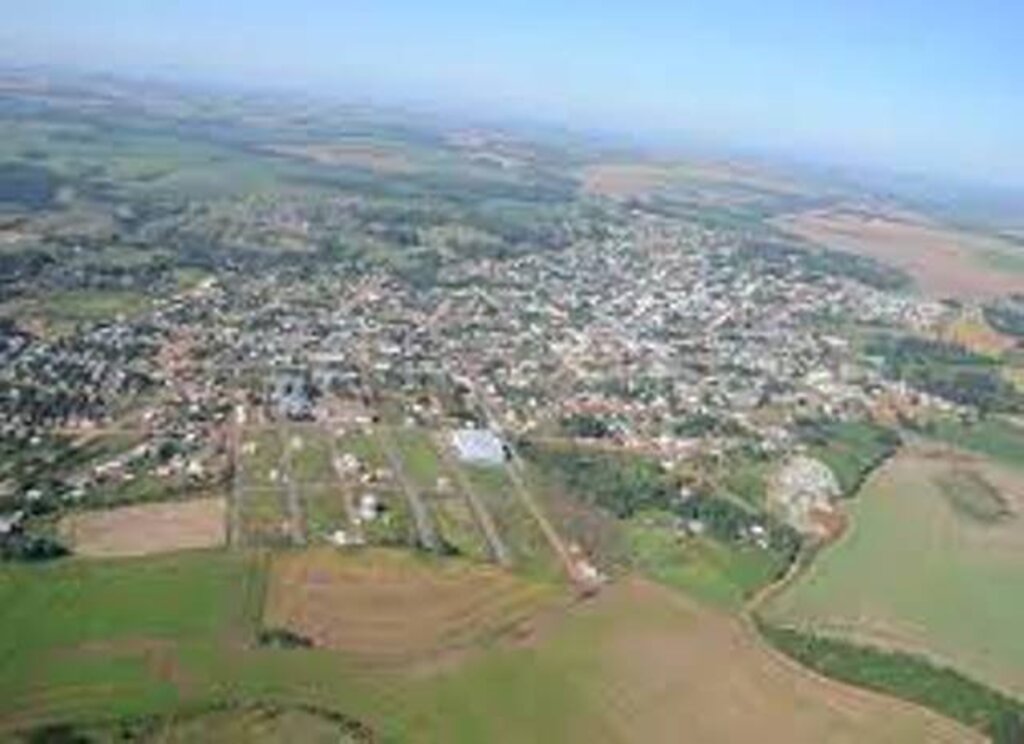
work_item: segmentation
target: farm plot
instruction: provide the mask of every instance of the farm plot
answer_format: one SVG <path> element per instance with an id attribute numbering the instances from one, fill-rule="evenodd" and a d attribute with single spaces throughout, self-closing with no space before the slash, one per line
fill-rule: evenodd
<path id="1" fill-rule="evenodd" d="M 860 209 L 841 207 L 831 209 L 813 210 L 777 218 L 772 222 L 781 230 L 814 243 L 871 257 L 902 269 L 912 276 L 924 292 L 934 297 L 989 298 L 1007 295 L 1019 289 L 1022 278 L 1012 270 L 1002 270 L 998 259 L 1015 256 L 1014 246 L 1001 239 L 947 227 L 913 214 L 866 213 Z"/>
<path id="2" fill-rule="evenodd" d="M 422 559 L 400 552 L 374 551 L 353 557 L 327 549 L 275 556 L 268 584 L 264 622 L 267 627 L 284 628 L 312 640 L 315 645 L 335 649 L 377 665 L 402 665 L 429 659 L 478 644 L 518 626 L 554 596 L 552 587 L 524 580 L 497 569 L 459 562 Z"/>
<path id="3" fill-rule="evenodd" d="M 322 710 L 343 721 L 361 720 L 385 741 L 443 742 L 447 744 L 586 741 L 601 744 L 626 741 L 707 743 L 733 741 L 932 743 L 982 741 L 972 732 L 918 708 L 817 678 L 766 650 L 746 625 L 661 588 L 632 578 L 616 583 L 592 600 L 567 607 L 555 587 L 476 564 L 373 550 L 350 554 L 324 549 L 276 554 L 266 595 L 259 561 L 241 552 L 186 553 L 118 561 L 73 561 L 43 566 L 1 567 L 0 586 L 0 738 L 55 721 L 81 722 L 80 731 L 91 733 L 91 723 L 126 717 L 156 722 L 164 741 L 231 740 L 236 733 L 247 741 L 261 741 L 252 725 L 292 732 L 293 740 L 311 740 L 326 728 L 304 716 L 274 723 L 245 712 L 270 699 L 281 710 Z M 261 648 L 254 643 L 262 611 L 264 627 L 284 623 L 330 647 L 290 650 Z M 193 719 L 188 711 L 226 711 Z"/>
<path id="4" fill-rule="evenodd" d="M 771 621 L 859 642 L 917 653 L 952 666 L 984 683 L 1024 696 L 1024 646 L 1020 642 L 1020 628 L 1024 626 L 1024 603 L 1019 588 L 1024 580 L 1024 477 L 1019 471 L 997 465 L 994 461 L 949 450 L 917 448 L 903 452 L 871 477 L 850 509 L 853 527 L 839 543 L 823 553 L 804 576 L 770 603 L 764 612 Z"/>
<path id="5" fill-rule="evenodd" d="M 225 542 L 226 501 L 220 497 L 178 502 L 145 504 L 105 510 L 73 513 L 63 519 L 59 529 L 70 541 L 73 550 L 76 554 L 91 557 L 120 557 L 218 546 Z"/>
<path id="6" fill-rule="evenodd" d="M 455 671 L 426 678 L 407 705 L 400 724 L 404 735 L 424 742 L 586 742 L 596 744 L 637 741 L 654 744 L 685 741 L 691 744 L 756 741 L 816 744 L 980 742 L 983 738 L 926 711 L 815 677 L 766 650 L 746 627 L 730 616 L 708 609 L 664 588 L 636 579 L 626 579 L 602 591 L 594 600 L 577 605 L 552 624 L 538 626 L 531 637 L 515 645 L 503 644 L 487 655 L 473 656 Z"/>

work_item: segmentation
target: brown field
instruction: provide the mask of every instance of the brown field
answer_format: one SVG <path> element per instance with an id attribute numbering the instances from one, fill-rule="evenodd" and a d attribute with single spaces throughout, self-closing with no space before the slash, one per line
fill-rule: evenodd
<path id="1" fill-rule="evenodd" d="M 997 331 L 988 323 L 978 308 L 970 308 L 963 311 L 940 332 L 942 340 L 958 344 L 976 353 L 998 357 L 1017 346 L 1017 340 Z"/>
<path id="2" fill-rule="evenodd" d="M 356 555 L 345 555 L 330 547 L 274 556 L 264 612 L 265 626 L 286 628 L 312 640 L 315 645 L 341 651 L 374 665 L 403 665 L 433 660 L 515 630 L 556 598 L 552 587 L 527 581 L 492 567 L 467 563 L 423 560 L 402 552 L 382 550 L 363 551 Z"/>
<path id="3" fill-rule="evenodd" d="M 1024 274 L 997 269 L 993 257 L 1015 256 L 1022 251 L 996 238 L 972 234 L 945 227 L 914 215 L 869 213 L 853 208 L 837 208 L 804 212 L 775 219 L 775 225 L 788 233 L 827 247 L 866 255 L 905 270 L 925 293 L 937 297 L 985 299 L 1024 290 Z"/>
<path id="4" fill-rule="evenodd" d="M 61 522 L 61 530 L 70 540 L 76 554 L 91 557 L 125 557 L 218 546 L 225 542 L 226 501 L 222 498 L 207 498 L 178 502 L 156 503 L 121 507 L 113 509 L 72 514 Z"/>
<path id="5" fill-rule="evenodd" d="M 588 166 L 582 172 L 583 189 L 585 193 L 620 199 L 647 195 L 675 184 L 705 184 L 710 187 L 734 185 L 777 194 L 800 194 L 804 190 L 796 184 L 755 168 L 729 163 L 702 162 L 684 163 L 657 163 L 627 162 L 623 163 L 604 163 Z"/>
<path id="6" fill-rule="evenodd" d="M 356 143 L 322 143 L 318 144 L 289 144 L 271 145 L 264 148 L 269 152 L 276 154 L 310 161 L 320 165 L 362 168 L 388 174 L 409 174 L 418 170 L 414 163 L 404 154 L 377 145 Z"/>
<path id="7" fill-rule="evenodd" d="M 598 651 L 594 677 L 580 684 L 588 691 L 604 732 L 599 741 L 687 742 L 693 744 L 724 742 L 784 741 L 789 743 L 898 742 L 951 742 L 982 741 L 982 737 L 923 709 L 819 677 L 765 647 L 755 633 L 738 619 L 710 609 L 665 588 L 641 580 L 627 579 L 608 589 L 584 611 L 592 616 L 577 629 L 584 637 L 592 631 L 585 623 L 597 626 L 591 647 Z"/>

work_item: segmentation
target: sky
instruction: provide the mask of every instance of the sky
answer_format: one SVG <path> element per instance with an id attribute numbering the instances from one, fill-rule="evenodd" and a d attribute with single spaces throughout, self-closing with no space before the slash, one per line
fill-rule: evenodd
<path id="1" fill-rule="evenodd" d="M 1024 3 L 1014 0 L 823 0 L 813 2 L 646 0 L 591 0 L 587 2 L 479 0 L 176 0 L 33 0 L 6 14 L 0 32 L 0 59 L 291 88 L 336 96 L 435 106 L 646 138 L 768 151 L 841 163 L 965 177 L 975 181 L 1024 186 Z"/>

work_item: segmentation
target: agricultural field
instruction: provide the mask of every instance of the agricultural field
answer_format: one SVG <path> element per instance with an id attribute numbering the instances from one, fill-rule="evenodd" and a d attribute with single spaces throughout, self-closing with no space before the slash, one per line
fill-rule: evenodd
<path id="1" fill-rule="evenodd" d="M 447 742 L 679 741 L 680 731 L 696 744 L 762 738 L 792 742 L 981 742 L 968 730 L 921 709 L 814 677 L 765 649 L 745 624 L 642 580 L 624 579 L 590 600 L 567 606 L 556 586 L 461 562 L 374 551 L 350 555 L 323 549 L 275 556 L 264 593 L 264 560 L 245 553 L 199 552 L 114 561 L 74 561 L 44 566 L 3 567 L 0 582 L 0 735 L 62 722 L 86 732 L 131 730 L 116 718 L 157 722 L 170 741 L 204 741 L 238 731 L 258 742 L 260 730 L 274 742 L 287 733 L 307 741 L 325 731 L 325 715 L 355 734 L 369 727 L 384 741 Z M 259 646 L 259 630 L 286 621 L 332 647 L 286 649 Z"/>
<path id="2" fill-rule="evenodd" d="M 868 256 L 906 271 L 924 293 L 940 298 L 985 299 L 1008 295 L 1020 289 L 1022 278 L 1020 266 L 1012 260 L 1020 255 L 1019 247 L 998 238 L 948 228 L 919 216 L 900 213 L 869 213 L 853 208 L 838 207 L 834 209 L 805 211 L 775 219 L 771 222 L 782 231 L 818 245 Z"/>
<path id="3" fill-rule="evenodd" d="M 75 554 L 87 557 L 122 557 L 220 546 L 225 542 L 226 501 L 222 498 L 213 498 L 164 503 L 153 503 L 102 510 L 71 513 L 62 520 L 59 531 L 67 540 Z"/>
<path id="4" fill-rule="evenodd" d="M 329 648 L 363 660 L 371 666 L 409 665 L 440 659 L 512 631 L 558 597 L 557 587 L 524 580 L 502 570 L 463 562 L 440 561 L 398 552 L 371 550 L 349 557 L 327 548 L 279 555 L 273 558 L 267 588 L 264 622 L 268 627 L 285 629 L 312 641 L 316 647 Z"/>
<path id="5" fill-rule="evenodd" d="M 911 652 L 953 667 L 979 681 L 1018 695 L 1024 694 L 1024 646 L 1020 645 L 1019 628 L 1024 626 L 1024 603 L 1018 590 L 1024 575 L 1024 473 L 995 461 L 947 448 L 919 445 L 903 451 L 873 475 L 848 510 L 853 525 L 839 543 L 825 550 L 802 576 L 770 602 L 763 613 L 769 621 L 860 643 Z"/>
<path id="6" fill-rule="evenodd" d="M 990 417 L 976 422 L 966 423 L 949 418 L 936 419 L 926 424 L 920 432 L 925 437 L 938 441 L 991 458 L 1011 467 L 1024 467 L 1024 423 L 1019 421 L 1015 422 L 1008 417 Z"/>

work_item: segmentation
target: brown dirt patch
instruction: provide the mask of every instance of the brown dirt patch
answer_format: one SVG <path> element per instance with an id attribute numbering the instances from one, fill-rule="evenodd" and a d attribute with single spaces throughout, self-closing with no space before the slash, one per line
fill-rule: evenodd
<path id="1" fill-rule="evenodd" d="M 372 550 L 346 555 L 328 547 L 275 556 L 270 572 L 263 625 L 288 629 L 312 640 L 315 645 L 343 651 L 374 666 L 408 666 L 433 661 L 495 639 L 521 637 L 532 619 L 557 599 L 557 592 L 550 586 L 530 582 L 493 567 L 456 561 L 425 560 L 398 551 Z"/>
<path id="2" fill-rule="evenodd" d="M 602 163 L 586 166 L 581 173 L 584 193 L 619 199 L 645 196 L 677 184 L 704 185 L 712 190 L 716 187 L 737 186 L 774 194 L 794 194 L 803 193 L 803 189 L 796 184 L 763 170 L 736 163 L 695 161 L 691 162 L 636 162 Z"/>
<path id="3" fill-rule="evenodd" d="M 814 243 L 871 257 L 902 269 L 911 275 L 924 292 L 935 297 L 973 298 L 986 299 L 1024 290 L 1024 275 L 1003 271 L 986 264 L 985 255 L 1014 254 L 1015 247 L 995 238 L 963 232 L 934 223 L 915 215 L 873 213 L 851 207 L 808 211 L 776 219 L 773 223 L 784 231 Z"/>
<path id="4" fill-rule="evenodd" d="M 320 143 L 316 144 L 288 144 L 272 145 L 265 148 L 268 152 L 276 154 L 310 161 L 320 165 L 362 168 L 388 174 L 409 174 L 418 170 L 414 163 L 404 154 L 378 146 L 358 143 Z"/>
<path id="5" fill-rule="evenodd" d="M 112 557 L 135 556 L 189 549 L 206 548 L 222 545 L 225 540 L 226 501 L 220 497 L 186 501 L 158 503 L 121 507 L 109 510 L 78 513 L 66 517 L 61 524 L 61 532 L 70 539 L 75 553 L 90 557 Z"/>

